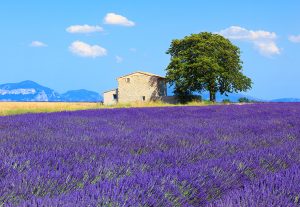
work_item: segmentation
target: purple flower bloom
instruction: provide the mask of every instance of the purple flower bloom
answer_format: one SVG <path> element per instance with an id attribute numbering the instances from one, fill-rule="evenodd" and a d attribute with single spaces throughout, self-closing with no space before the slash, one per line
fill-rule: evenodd
<path id="1" fill-rule="evenodd" d="M 177 107 L 97 110 L 43 114 L 30 114 L 4 117 L 0 117 L 0 205 L 9 206 L 225 206 L 296 206 L 300 205 L 300 129 L 300 104 L 294 103 L 235 105 L 198 107 Z"/>

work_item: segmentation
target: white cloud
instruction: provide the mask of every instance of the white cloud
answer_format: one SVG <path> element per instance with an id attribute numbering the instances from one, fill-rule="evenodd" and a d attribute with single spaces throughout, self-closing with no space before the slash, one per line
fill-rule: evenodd
<path id="1" fill-rule="evenodd" d="M 230 39 L 245 40 L 250 40 L 254 41 L 256 40 L 267 39 L 272 40 L 276 39 L 276 35 L 274 32 L 270 32 L 261 30 L 256 31 L 248 30 L 244 28 L 237 26 L 232 26 L 221 31 L 218 33 Z"/>
<path id="2" fill-rule="evenodd" d="M 34 41 L 30 43 L 30 47 L 47 47 L 47 44 L 44 43 L 40 41 Z"/>
<path id="3" fill-rule="evenodd" d="M 113 13 L 109 13 L 105 16 L 104 21 L 105 24 L 118 25 L 130 27 L 135 26 L 135 23 L 134 22 L 129 20 L 125 17 L 121 15 Z"/>
<path id="4" fill-rule="evenodd" d="M 280 54 L 280 50 L 276 44 L 276 43 L 271 41 L 267 42 L 261 41 L 259 41 L 254 43 L 255 45 L 258 49 L 262 55 L 270 56 L 273 55 L 278 55 Z"/>
<path id="5" fill-rule="evenodd" d="M 300 35 L 291 35 L 290 37 L 289 35 L 289 40 L 294 43 L 300 43 Z"/>
<path id="6" fill-rule="evenodd" d="M 102 32 L 104 31 L 102 27 L 98 26 L 82 25 L 75 25 L 68 27 L 66 30 L 67 32 L 72 33 L 87 33 Z"/>
<path id="7" fill-rule="evenodd" d="M 122 63 L 124 59 L 121 57 L 117 55 L 116 58 L 116 62 L 118 63 Z"/>
<path id="8" fill-rule="evenodd" d="M 76 41 L 74 42 L 73 42 L 69 48 L 69 49 L 72 53 L 82 57 L 91 57 L 93 58 L 105 56 L 107 55 L 107 50 L 104 48 L 100 46 L 96 45 L 90 45 L 86 43 L 80 41 Z"/>
<path id="9" fill-rule="evenodd" d="M 252 42 L 261 54 L 267 56 L 278 55 L 280 54 L 280 50 L 276 43 L 277 36 L 276 33 L 262 30 L 252 31 L 254 30 L 248 30 L 244 28 L 237 26 L 231 26 L 231 27 L 224 29 L 217 33 L 229 39 L 236 40 L 247 41 Z"/>

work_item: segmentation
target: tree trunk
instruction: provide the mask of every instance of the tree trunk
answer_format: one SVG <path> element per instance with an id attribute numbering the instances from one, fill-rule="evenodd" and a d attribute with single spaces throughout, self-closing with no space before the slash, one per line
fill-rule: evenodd
<path id="1" fill-rule="evenodd" d="M 209 84 L 209 88 L 208 88 L 210 96 L 210 101 L 212 102 L 216 102 L 216 89 L 215 80 L 216 79 L 212 78 Z"/>
<path id="2" fill-rule="evenodd" d="M 216 92 L 212 90 L 209 91 L 210 97 L 210 101 L 212 102 L 216 102 Z"/>

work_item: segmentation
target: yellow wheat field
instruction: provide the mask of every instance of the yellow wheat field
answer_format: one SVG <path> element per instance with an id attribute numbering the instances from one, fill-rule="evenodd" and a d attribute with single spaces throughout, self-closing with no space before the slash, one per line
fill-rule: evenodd
<path id="1" fill-rule="evenodd" d="M 95 109 L 100 108 L 102 104 L 98 103 L 68 103 L 58 102 L 60 103 L 54 102 L 0 102 L 0 116 L 11 115 L 15 114 L 32 113 L 50 112 L 65 111 L 71 111 L 78 110 Z"/>
<path id="2" fill-rule="evenodd" d="M 202 102 L 196 101 L 185 104 L 169 104 L 157 101 L 159 102 L 136 102 L 125 104 L 108 105 L 104 105 L 101 103 L 87 103 L 83 102 L 77 103 L 55 102 L 0 102 L 0 116 L 14 115 L 18 114 L 31 113 L 47 113 L 51 112 L 72 111 L 80 110 L 97 109 L 103 109 L 124 108 L 128 108 L 151 107 L 159 107 L 182 106 L 202 106 L 215 104 L 217 103 L 206 102 L 208 101 Z"/>

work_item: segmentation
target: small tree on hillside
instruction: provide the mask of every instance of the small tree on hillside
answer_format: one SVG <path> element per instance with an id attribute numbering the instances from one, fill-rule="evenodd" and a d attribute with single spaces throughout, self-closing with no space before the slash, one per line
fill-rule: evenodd
<path id="1" fill-rule="evenodd" d="M 166 67 L 167 74 L 166 76 L 170 84 L 175 86 L 174 92 L 182 103 L 183 102 L 189 101 L 190 97 L 196 92 L 200 93 L 204 91 L 209 91 L 210 95 L 210 101 L 216 102 L 216 93 L 219 92 L 226 95 L 233 92 L 245 91 L 251 88 L 251 79 L 242 74 L 242 62 L 240 59 L 240 49 L 234 45 L 227 39 L 220 35 L 206 32 L 198 34 L 193 34 L 180 40 L 179 39 L 173 40 L 167 54 L 171 54 L 171 61 L 167 68 Z"/>

